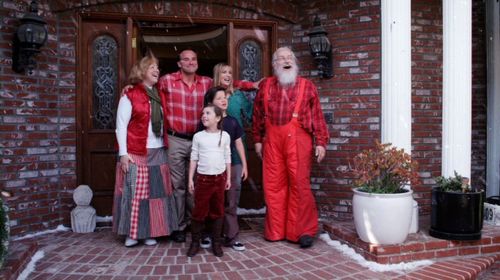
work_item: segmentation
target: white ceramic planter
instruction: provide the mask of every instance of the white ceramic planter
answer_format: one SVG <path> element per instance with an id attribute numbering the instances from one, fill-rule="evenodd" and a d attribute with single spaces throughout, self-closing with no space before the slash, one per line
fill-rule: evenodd
<path id="1" fill-rule="evenodd" d="M 378 244 L 383 244 L 387 245 L 401 243 L 405 241 L 409 232 L 412 219 L 413 199 L 411 190 L 405 193 L 391 194 L 375 194 L 363 192 L 353 189 L 354 193 L 352 204 L 353 206 L 353 213 L 356 231 L 361 240 L 369 243 Z"/>

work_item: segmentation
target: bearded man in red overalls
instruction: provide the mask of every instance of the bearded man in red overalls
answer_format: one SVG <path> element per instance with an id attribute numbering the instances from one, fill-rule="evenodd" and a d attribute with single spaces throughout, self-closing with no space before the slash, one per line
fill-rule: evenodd
<path id="1" fill-rule="evenodd" d="M 318 163 L 322 161 L 326 152 L 325 148 L 329 137 L 327 127 L 320 104 L 316 87 L 311 81 L 298 76 L 298 68 L 296 58 L 293 52 L 287 47 L 281 47 L 273 55 L 273 62 L 274 76 L 261 82 L 259 91 L 255 99 L 253 117 L 253 134 L 256 152 L 263 161 L 263 180 L 264 194 L 267 210 L 265 221 L 264 238 L 269 241 L 286 240 L 299 243 L 301 248 L 311 247 L 318 228 L 318 214 L 315 201 L 310 186 L 310 171 L 312 163 L 313 148 Z"/>

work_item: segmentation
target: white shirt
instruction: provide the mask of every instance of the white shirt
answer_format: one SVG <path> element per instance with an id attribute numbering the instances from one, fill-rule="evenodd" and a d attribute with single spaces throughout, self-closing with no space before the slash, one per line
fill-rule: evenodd
<path id="1" fill-rule="evenodd" d="M 132 106 L 131 102 L 125 94 L 120 99 L 117 111 L 116 129 L 115 131 L 119 148 L 119 156 L 128 155 L 127 146 L 127 128 L 131 118 L 132 112 Z M 146 148 L 160 148 L 164 146 L 162 137 L 156 137 L 152 130 L 152 123 L 150 118 L 148 126 L 148 134 Z"/>
<path id="2" fill-rule="evenodd" d="M 220 131 L 216 132 L 208 132 L 204 130 L 194 134 L 192 143 L 191 160 L 194 161 L 198 161 L 197 166 L 197 173 L 205 175 L 215 175 L 222 174 L 226 169 L 226 164 L 231 162 L 230 137 L 228 133 L 224 131 L 222 133 L 222 139 Z M 219 147 L 219 139 L 221 143 Z"/>

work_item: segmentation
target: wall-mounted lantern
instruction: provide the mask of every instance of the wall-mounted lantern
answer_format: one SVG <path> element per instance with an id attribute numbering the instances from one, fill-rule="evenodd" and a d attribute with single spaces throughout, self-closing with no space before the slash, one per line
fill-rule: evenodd
<path id="1" fill-rule="evenodd" d="M 13 44 L 12 70 L 20 74 L 26 70 L 31 74 L 36 64 L 34 56 L 40 52 L 40 48 L 45 44 L 47 37 L 46 21 L 38 15 L 38 5 L 37 1 L 31 1 L 29 13 L 25 14 L 21 20 L 21 23 L 14 35 Z"/>
<path id="2" fill-rule="evenodd" d="M 314 19 L 313 26 L 308 34 L 309 38 L 309 45 L 311 54 L 316 62 L 319 73 L 322 78 L 329 78 L 333 77 L 332 68 L 332 49 L 331 44 L 327 36 L 328 33 L 326 31 L 321 25 L 320 18 L 316 15 Z"/>

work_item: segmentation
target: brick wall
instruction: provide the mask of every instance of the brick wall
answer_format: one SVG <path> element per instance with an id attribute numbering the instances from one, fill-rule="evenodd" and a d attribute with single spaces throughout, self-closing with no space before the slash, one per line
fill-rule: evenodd
<path id="1" fill-rule="evenodd" d="M 11 71 L 11 47 L 12 35 L 30 0 L 0 0 L 0 141 L 0 187 L 11 191 L 15 195 L 7 201 L 11 210 L 12 234 L 17 235 L 53 227 L 62 223 L 69 225 L 69 212 L 72 207 L 71 191 L 76 187 L 75 48 L 77 29 L 74 13 L 82 8 L 88 11 L 142 13 L 146 14 L 274 20 L 278 22 L 278 45 L 291 45 L 300 60 L 301 74 L 314 80 L 318 88 L 331 136 L 326 160 L 320 165 L 314 165 L 312 177 L 313 187 L 321 216 L 325 218 L 349 216 L 350 208 L 352 175 L 349 171 L 349 161 L 359 150 L 372 145 L 374 139 L 380 139 L 380 0 L 292 1 L 193 1 L 189 3 L 182 1 L 146 1 L 127 4 L 105 3 L 114 1 L 85 1 L 85 6 L 80 8 L 82 1 L 41 1 L 41 14 L 48 21 L 49 39 L 38 59 L 39 63 L 33 75 L 21 75 Z M 441 150 L 441 90 L 442 38 L 441 1 L 412 0 L 412 34 L 413 60 L 412 73 L 413 93 L 413 153 L 421 165 L 422 184 L 415 187 L 423 212 L 428 214 L 429 190 L 433 183 L 432 178 L 440 173 Z M 486 102 L 485 81 L 484 12 L 482 1 L 474 1 L 473 85 L 473 182 L 484 178 L 485 162 L 485 106 Z M 327 31 L 333 47 L 334 78 L 326 80 L 318 78 L 316 68 L 309 53 L 307 31 L 311 28 L 314 15 L 318 15 Z"/>
<path id="2" fill-rule="evenodd" d="M 442 10 L 441 1 L 412 1 L 412 116 L 413 120 L 412 131 L 412 143 L 413 147 L 412 156 L 420 163 L 421 184 L 413 187 L 419 200 L 420 210 L 425 213 L 430 213 L 430 189 L 434 183 L 434 177 L 441 175 L 441 149 L 442 109 L 441 105 L 442 87 Z"/>
<path id="3" fill-rule="evenodd" d="M 299 31 L 295 32 L 292 40 L 296 41 L 294 48 L 302 51 L 301 64 L 303 68 L 303 75 L 310 76 L 318 87 L 324 112 L 327 120 L 331 136 L 326 159 L 321 165 L 314 165 L 312 176 L 313 185 L 321 217 L 325 218 L 349 216 L 352 194 L 352 175 L 349 171 L 349 160 L 353 157 L 362 149 L 372 146 L 375 139 L 380 139 L 380 54 L 381 50 L 380 9 L 379 1 L 315 1 L 301 5 L 300 10 L 307 11 L 301 14 Z M 326 80 L 317 77 L 316 67 L 309 53 L 307 37 L 301 41 L 304 32 L 311 28 L 313 19 L 316 14 L 320 17 L 322 24 L 325 28 L 333 48 L 334 78 Z"/>
<path id="4" fill-rule="evenodd" d="M 472 22 L 473 20 L 472 37 L 472 147 L 471 170 L 471 181 L 474 186 L 484 188 L 486 187 L 486 168 L 487 112 L 487 101 L 486 78 L 487 74 L 486 63 L 486 29 L 485 4 L 481 1 L 473 1 Z"/>
<path id="5" fill-rule="evenodd" d="M 76 177 L 75 172 L 76 163 L 75 152 L 75 53 L 74 49 L 75 23 L 62 21 L 50 12 L 47 5 L 40 6 L 40 14 L 47 20 L 48 40 L 41 54 L 37 58 L 38 64 L 32 75 L 17 74 L 11 70 L 11 45 L 13 34 L 19 24 L 19 20 L 28 9 L 29 1 L 1 1 L 0 8 L 1 19 L 0 28 L 1 32 L 0 59 L 0 121 L 1 129 L 0 154 L 1 158 L 0 169 L 0 188 L 10 191 L 14 196 L 6 201 L 10 209 L 11 234 L 16 235 L 51 228 L 62 223 L 69 224 L 68 207 L 63 206 L 63 202 L 71 196 L 71 191 L 75 186 Z"/>

